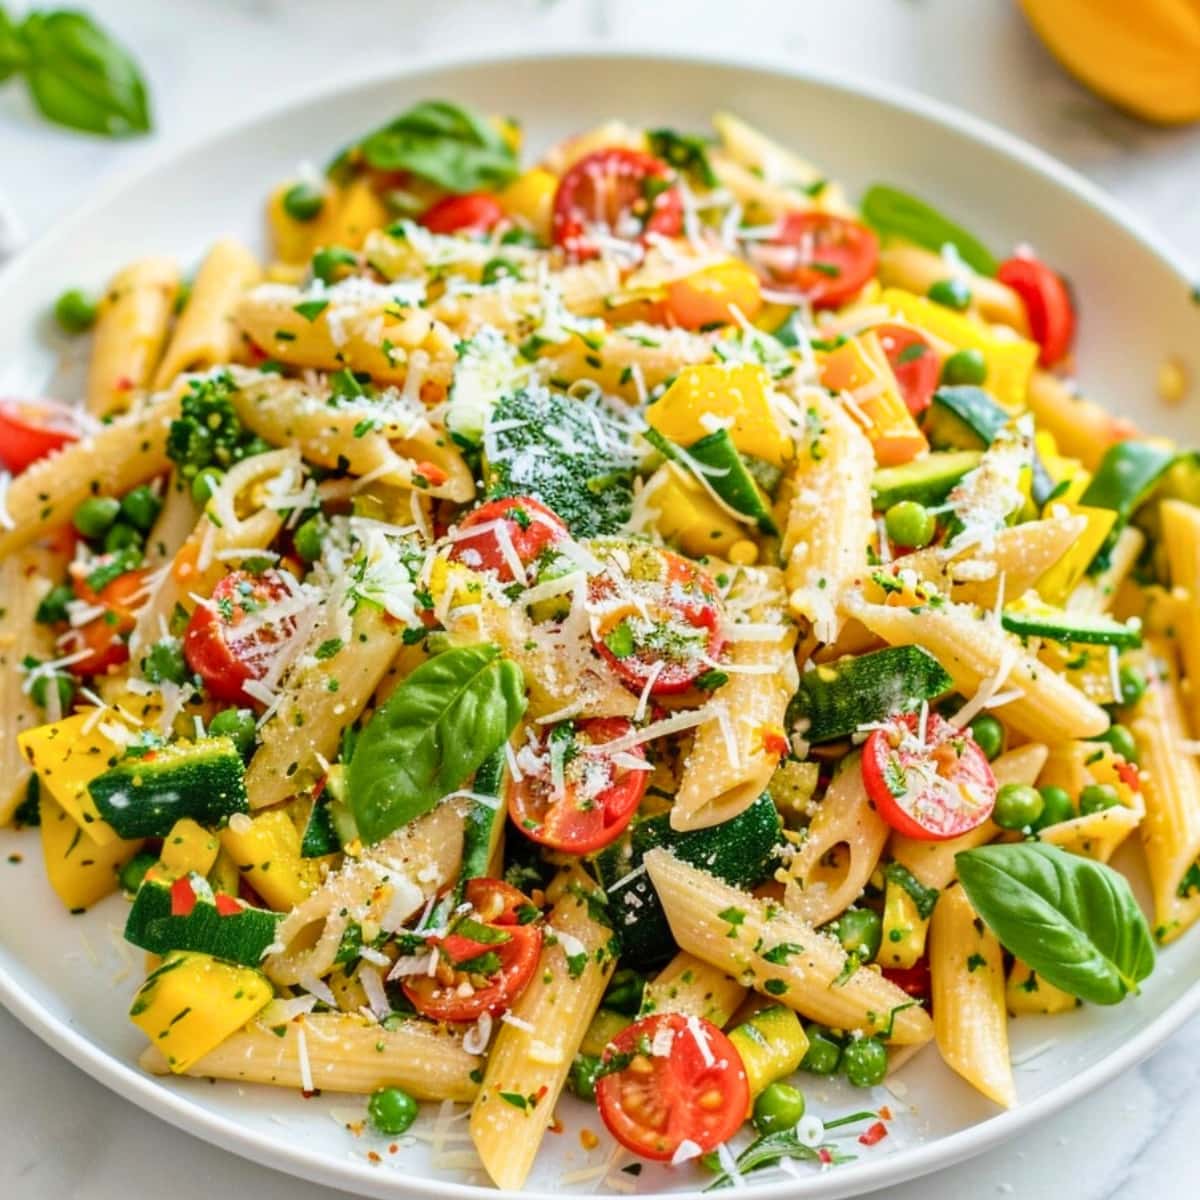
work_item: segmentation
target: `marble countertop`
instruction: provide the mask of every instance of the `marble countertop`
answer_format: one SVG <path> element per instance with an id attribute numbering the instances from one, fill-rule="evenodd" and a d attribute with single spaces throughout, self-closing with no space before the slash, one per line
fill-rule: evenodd
<path id="1" fill-rule="evenodd" d="M 361 67 L 364 72 L 457 47 L 500 50 L 533 44 L 649 46 L 756 54 L 769 63 L 810 63 L 897 83 L 963 107 L 1041 146 L 1105 187 L 1172 243 L 1183 260 L 1200 265 L 1200 128 L 1165 131 L 1144 127 L 1102 104 L 1064 77 L 1005 0 L 620 0 L 252 0 L 87 0 L 83 3 L 130 45 L 150 75 L 157 118 L 153 137 L 117 145 L 70 135 L 35 121 L 21 88 L 0 88 L 0 205 L 23 236 L 34 237 L 79 203 L 90 188 L 155 153 Z M 262 1200 L 335 1200 L 335 1192 L 268 1172 L 162 1125 L 84 1076 L 0 1010 L 0 1196 L 17 1200 L 111 1200 L 170 1188 L 173 1200 L 209 1200 L 212 1195 L 254 1195 Z M 891 1200 L 953 1200 L 1010 1194 L 1034 1200 L 1070 1193 L 1075 1200 L 1174 1200 L 1195 1195 L 1195 1129 L 1200 1123 L 1200 1020 L 1193 1020 L 1142 1066 L 1006 1147 L 941 1174 L 887 1191 Z"/>

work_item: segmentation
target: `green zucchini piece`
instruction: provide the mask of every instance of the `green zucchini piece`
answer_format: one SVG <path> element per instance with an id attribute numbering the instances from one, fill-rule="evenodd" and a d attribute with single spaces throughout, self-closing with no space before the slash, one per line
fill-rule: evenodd
<path id="1" fill-rule="evenodd" d="M 477 769 L 471 790 L 478 796 L 496 797 L 496 804 L 489 804 L 482 800 L 468 799 L 465 815 L 463 853 L 458 887 L 460 891 L 470 879 L 487 875 L 492 837 L 496 825 L 505 821 L 506 807 L 503 800 L 506 756 L 503 747 L 489 758 Z"/>
<path id="2" fill-rule="evenodd" d="M 676 950 L 662 906 L 646 872 L 640 870 L 646 851 L 664 845 L 687 863 L 705 869 L 735 887 L 750 888 L 770 876 L 781 838 L 782 822 L 770 795 L 764 793 L 741 813 L 718 826 L 682 833 L 672 830 L 666 813 L 636 820 L 621 838 L 597 855 L 594 862 L 622 943 L 621 964 L 641 969 L 669 958 Z"/>
<path id="3" fill-rule="evenodd" d="M 1120 533 L 1138 508 L 1147 501 L 1179 457 L 1175 450 L 1149 442 L 1129 440 L 1110 445 L 1095 474 L 1080 498 L 1080 505 L 1110 509 L 1117 513 L 1117 518 L 1105 542 L 1093 561 L 1093 569 L 1106 565 L 1108 556 Z"/>
<path id="4" fill-rule="evenodd" d="M 900 646 L 843 658 L 804 672 L 797 693 L 788 707 L 787 724 L 806 741 L 816 744 L 850 736 L 861 724 L 884 720 L 897 713 L 916 710 L 923 701 L 932 701 L 952 690 L 954 681 L 934 657 L 919 646 Z"/>
<path id="5" fill-rule="evenodd" d="M 121 838 L 164 837 L 179 818 L 189 817 L 208 827 L 219 824 L 235 813 L 249 811 L 242 757 L 230 737 L 209 737 L 190 742 L 180 741 L 139 756 L 128 756 L 90 782 L 88 788 L 99 812 Z"/>
<path id="6" fill-rule="evenodd" d="M 1041 637 L 1060 642 L 1112 646 L 1122 649 L 1137 648 L 1142 642 L 1140 627 L 1134 623 L 1127 624 L 1101 614 L 1055 610 L 1043 612 L 1010 610 L 1001 613 L 1001 623 L 1004 629 L 1023 637 Z"/>
<path id="7" fill-rule="evenodd" d="M 919 198 L 894 187 L 875 183 L 864 195 L 860 210 L 865 222 L 881 234 L 900 237 L 939 254 L 947 243 L 953 245 L 964 262 L 981 275 L 995 276 L 999 263 L 985 245 L 971 233 Z"/>
<path id="8" fill-rule="evenodd" d="M 186 915 L 172 915 L 172 883 L 151 878 L 143 881 L 127 918 L 124 934 L 126 941 L 162 956 L 174 950 L 201 952 L 227 961 L 257 967 L 266 948 L 275 942 L 277 926 L 283 914 L 252 907 L 226 896 L 225 902 L 238 905 L 240 911 L 224 914 L 218 910 L 207 882 L 201 875 L 188 876 L 195 895 L 195 905 Z"/>
<path id="9" fill-rule="evenodd" d="M 328 803 L 318 802 L 313 806 L 302 837 L 301 846 L 301 856 L 307 858 L 321 857 L 338 852 L 342 849 L 342 842 L 338 836 Z"/>
<path id="10" fill-rule="evenodd" d="M 941 503 L 961 478 L 978 465 L 982 455 L 979 450 L 960 450 L 945 452 L 936 452 L 902 465 L 876 470 L 872 480 L 873 503 L 877 510 L 884 511 L 899 501 L 910 500 L 930 506 Z"/>

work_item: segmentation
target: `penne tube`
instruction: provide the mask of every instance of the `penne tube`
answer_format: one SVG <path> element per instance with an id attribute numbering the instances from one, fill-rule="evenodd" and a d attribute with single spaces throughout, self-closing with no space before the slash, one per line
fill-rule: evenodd
<path id="1" fill-rule="evenodd" d="M 1200 508 L 1175 499 L 1165 499 L 1160 506 L 1162 533 L 1172 585 L 1182 592 L 1181 601 L 1173 614 L 1176 640 L 1183 666 L 1183 691 L 1193 736 L 1200 737 Z"/>
<path id="2" fill-rule="evenodd" d="M 1096 469 L 1110 445 L 1137 435 L 1137 428 L 1125 418 L 1118 417 L 1072 391 L 1067 382 L 1046 371 L 1035 368 L 1030 379 L 1027 394 L 1028 406 L 1039 430 L 1050 433 L 1054 437 L 1061 455 L 1077 459 L 1091 472 Z"/>

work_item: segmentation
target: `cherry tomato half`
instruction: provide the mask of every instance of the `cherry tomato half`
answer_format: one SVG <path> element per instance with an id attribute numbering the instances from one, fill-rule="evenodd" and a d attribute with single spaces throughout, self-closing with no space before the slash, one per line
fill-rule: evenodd
<path id="1" fill-rule="evenodd" d="M 940 365 L 937 354 L 924 336 L 910 327 L 894 324 L 876 326 L 875 332 L 886 355 L 909 412 L 915 416 L 928 408 L 939 381 Z"/>
<path id="2" fill-rule="evenodd" d="M 0 399 L 0 465 L 15 476 L 46 455 L 79 438 L 79 426 L 71 409 L 51 401 L 26 401 L 14 399 Z"/>
<path id="3" fill-rule="evenodd" d="M 697 330 L 734 322 L 739 313 L 748 320 L 754 320 L 763 307 L 758 276 L 746 263 L 730 259 L 666 284 L 665 305 L 666 315 L 682 328 Z"/>
<path id="4" fill-rule="evenodd" d="M 621 556 L 610 557 L 606 571 L 590 580 L 590 602 L 594 616 L 593 635 L 595 648 L 628 688 L 640 694 L 649 683 L 652 695 L 677 694 L 687 690 L 701 674 L 709 670 L 724 644 L 719 595 L 714 581 L 702 568 L 673 552 L 631 543 L 622 549 L 629 559 L 628 570 L 620 566 Z"/>
<path id="5" fill-rule="evenodd" d="M 997 279 L 1018 294 L 1025 309 L 1033 337 L 1041 348 L 1039 363 L 1048 367 L 1059 363 L 1070 350 L 1074 335 L 1075 315 L 1069 292 L 1062 278 L 1049 267 L 1034 257 L 1017 256 L 1007 260 L 998 267 Z"/>
<path id="6" fill-rule="evenodd" d="M 882 967 L 883 976 L 915 999 L 928 1000 L 931 990 L 931 978 L 928 958 L 922 957 L 911 967 Z"/>
<path id="7" fill-rule="evenodd" d="M 997 784 L 987 759 L 968 730 L 961 730 L 935 714 L 928 714 L 922 739 L 919 714 L 911 713 L 894 717 L 885 728 L 874 730 L 867 739 L 862 753 L 861 770 L 868 795 L 882 818 L 900 834 L 921 840 L 936 841 L 951 839 L 972 830 L 988 819 L 996 802 Z"/>
<path id="8" fill-rule="evenodd" d="M 260 614 L 292 595 L 293 589 L 278 570 L 268 569 L 258 576 L 242 570 L 232 571 L 218 583 L 209 602 L 198 606 L 192 614 L 183 638 L 184 656 L 190 668 L 200 676 L 212 698 L 230 704 L 251 705 L 255 700 L 244 691 L 244 684 L 267 676 L 280 644 L 296 629 L 294 616 L 264 617 Z"/>
<path id="9" fill-rule="evenodd" d="M 701 1154 L 712 1150 L 732 1136 L 744 1123 L 751 1098 L 743 1062 L 730 1040 L 714 1025 L 704 1018 L 659 1012 L 627 1026 L 613 1039 L 602 1060 L 602 1074 L 595 1086 L 600 1115 L 610 1132 L 622 1145 L 639 1156 L 656 1161 L 670 1161 L 685 1140 L 693 1143 Z"/>
<path id="10" fill-rule="evenodd" d="M 484 192 L 476 192 L 462 195 L 450 195 L 432 205 L 420 218 L 420 224 L 437 234 L 471 233 L 478 234 L 490 232 L 505 216 L 504 210 L 494 195 Z"/>
<path id="11" fill-rule="evenodd" d="M 552 240 L 576 261 L 598 257 L 602 240 L 614 238 L 636 243 L 652 232 L 669 238 L 678 235 L 683 225 L 683 202 L 671 166 L 649 154 L 623 147 L 609 147 L 592 152 L 575 163 L 561 179 L 555 196 L 552 220 Z"/>
<path id="12" fill-rule="evenodd" d="M 491 501 L 469 513 L 460 524 L 450 555 L 452 559 L 474 569 L 494 572 L 503 583 L 516 579 L 512 555 L 525 567 L 534 562 L 548 548 L 566 539 L 568 535 L 567 527 L 554 512 L 536 500 L 528 497 L 516 497 Z M 476 531 L 471 537 L 462 536 L 468 530 Z"/>
<path id="13" fill-rule="evenodd" d="M 458 1022 L 475 1021 L 486 1012 L 496 1016 L 508 1008 L 527 985 L 537 967 L 544 937 L 540 926 L 518 923 L 517 910 L 533 904 L 521 893 L 498 880 L 482 879 L 470 881 L 465 894 L 474 911 L 457 917 L 450 931 L 432 944 L 438 958 L 435 974 L 408 976 L 401 985 L 407 997 L 418 1011 L 434 1020 Z M 495 911 L 498 902 L 501 906 L 495 921 L 484 921 L 485 913 Z"/>
<path id="14" fill-rule="evenodd" d="M 91 561 L 87 571 L 77 569 L 72 571 L 72 582 L 76 596 L 87 604 L 103 606 L 105 613 L 71 631 L 64 646 L 67 653 L 88 649 L 89 655 L 71 664 L 70 669 L 75 675 L 88 676 L 99 674 L 128 660 L 129 654 L 126 638 L 136 625 L 136 609 L 145 596 L 146 571 L 139 570 L 127 571 L 111 580 L 97 591 L 87 583 L 88 575 L 103 567 L 114 556 L 108 555 Z"/>
<path id="15" fill-rule="evenodd" d="M 878 240 L 873 231 L 853 220 L 820 211 L 786 213 L 780 221 L 774 238 L 747 243 L 745 252 L 766 284 L 773 289 L 801 293 L 814 308 L 837 307 L 858 293 L 875 274 L 878 258 Z"/>
<path id="16" fill-rule="evenodd" d="M 522 778 L 509 778 L 508 809 L 514 823 L 529 839 L 571 854 L 588 854 L 610 843 L 625 829 L 642 799 L 649 771 L 618 765 L 609 754 L 589 752 L 630 732 L 633 726 L 625 718 L 607 717 L 560 724 L 543 733 L 535 746 L 524 747 L 518 757 Z M 644 750 L 639 745 L 626 752 L 643 761 Z"/>

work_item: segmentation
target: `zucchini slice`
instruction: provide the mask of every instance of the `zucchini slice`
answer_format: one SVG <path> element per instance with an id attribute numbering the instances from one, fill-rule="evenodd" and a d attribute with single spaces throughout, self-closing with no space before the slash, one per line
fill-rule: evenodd
<path id="1" fill-rule="evenodd" d="M 1094 561 L 1102 566 L 1107 562 L 1108 555 L 1124 527 L 1133 515 L 1151 496 L 1180 455 L 1173 449 L 1150 442 L 1130 440 L 1113 444 L 1106 452 L 1097 471 L 1080 498 L 1079 505 L 1109 509 L 1117 513 L 1117 518 Z"/>
<path id="2" fill-rule="evenodd" d="M 982 456 L 979 450 L 961 450 L 949 452 L 936 452 L 899 466 L 883 468 L 876 471 L 872 480 L 873 503 L 876 510 L 884 511 L 899 501 L 910 500 L 929 505 L 940 504 L 962 477 L 977 466 Z"/>
<path id="3" fill-rule="evenodd" d="M 1142 644 L 1141 630 L 1137 624 L 1126 624 L 1100 614 L 1054 610 L 1040 611 L 1006 610 L 1001 615 L 1001 623 L 1004 629 L 1023 637 L 1041 637 L 1059 642 L 1114 646 L 1120 649 L 1136 648 Z"/>

